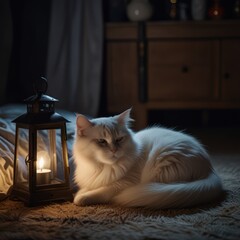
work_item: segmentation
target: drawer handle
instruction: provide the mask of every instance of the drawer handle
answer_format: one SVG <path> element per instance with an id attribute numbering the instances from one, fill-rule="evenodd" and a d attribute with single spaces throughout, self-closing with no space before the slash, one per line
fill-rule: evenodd
<path id="1" fill-rule="evenodd" d="M 228 80 L 230 77 L 230 75 L 227 71 L 224 75 L 224 79 Z"/>
<path id="2" fill-rule="evenodd" d="M 182 70 L 181 68 L 182 72 L 183 73 L 187 73 L 189 70 L 188 66 L 182 66 Z"/>

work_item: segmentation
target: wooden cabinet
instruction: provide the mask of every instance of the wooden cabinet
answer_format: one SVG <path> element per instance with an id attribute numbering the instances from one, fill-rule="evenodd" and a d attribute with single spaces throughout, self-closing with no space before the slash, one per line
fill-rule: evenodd
<path id="1" fill-rule="evenodd" d="M 150 22 L 145 24 L 145 40 L 142 42 L 139 38 L 139 25 L 136 23 L 110 23 L 106 24 L 106 33 L 105 35 L 106 45 L 107 109 L 109 113 L 118 113 L 132 106 L 137 128 L 142 128 L 147 125 L 148 111 L 154 109 L 219 109 L 240 108 L 240 21 L 207 21 L 205 22 L 166 22 L 162 23 Z M 144 66 L 140 65 L 141 45 L 144 41 L 145 47 L 145 61 Z M 145 83 L 144 84 L 140 76 L 143 67 L 146 73 Z M 144 101 L 139 96 L 144 90 L 146 97 Z"/>

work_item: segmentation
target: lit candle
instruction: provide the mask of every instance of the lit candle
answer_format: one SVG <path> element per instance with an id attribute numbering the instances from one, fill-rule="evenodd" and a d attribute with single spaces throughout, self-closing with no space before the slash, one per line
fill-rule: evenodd
<path id="1" fill-rule="evenodd" d="M 50 169 L 46 169 L 42 168 L 44 167 L 44 161 L 43 157 L 39 157 L 41 158 L 38 160 L 37 177 L 37 183 L 38 185 L 49 184 L 50 182 L 51 175 L 51 171 Z"/>

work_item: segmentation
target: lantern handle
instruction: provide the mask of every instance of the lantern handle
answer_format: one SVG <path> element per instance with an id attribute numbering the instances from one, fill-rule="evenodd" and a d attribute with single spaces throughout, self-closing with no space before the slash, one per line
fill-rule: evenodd
<path id="1" fill-rule="evenodd" d="M 28 165 L 31 161 L 31 159 L 29 159 L 29 155 L 27 155 L 25 159 L 25 164 Z"/>
<path id="2" fill-rule="evenodd" d="M 44 77 L 39 78 L 41 79 L 36 80 L 33 86 L 34 90 L 35 91 L 37 95 L 41 95 L 46 93 L 48 88 L 48 83 L 46 78 Z"/>

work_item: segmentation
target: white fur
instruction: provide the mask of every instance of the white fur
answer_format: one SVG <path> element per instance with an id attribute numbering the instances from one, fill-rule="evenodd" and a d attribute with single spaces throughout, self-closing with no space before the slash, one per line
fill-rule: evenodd
<path id="1" fill-rule="evenodd" d="M 75 181 L 80 189 L 75 196 L 74 201 L 75 205 L 86 205 L 102 203 L 115 203 L 130 207 L 171 208 L 188 207 L 217 200 L 222 191 L 222 185 L 220 180 L 213 169 L 206 151 L 196 139 L 183 133 L 164 128 L 156 127 L 146 129 L 137 133 L 133 133 L 128 127 L 130 120 L 130 109 L 115 117 L 101 118 L 90 120 L 81 115 L 77 117 L 76 130 L 76 136 L 74 144 L 73 151 L 76 166 L 75 177 Z"/>

